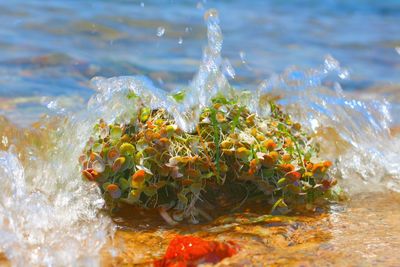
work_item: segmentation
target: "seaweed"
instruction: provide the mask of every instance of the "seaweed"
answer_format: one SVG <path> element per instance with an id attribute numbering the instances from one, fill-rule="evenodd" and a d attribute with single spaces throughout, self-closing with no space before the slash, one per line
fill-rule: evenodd
<path id="1" fill-rule="evenodd" d="M 238 101 L 239 97 L 228 98 L 223 96 L 218 96 L 212 99 L 212 104 L 202 110 L 196 131 L 191 133 L 182 131 L 176 124 L 173 117 L 164 109 L 150 109 L 141 103 L 129 123 L 122 124 L 114 123 L 108 124 L 101 120 L 94 127 L 93 135 L 88 142 L 80 159 L 83 177 L 98 184 L 105 199 L 107 208 L 113 213 L 123 203 L 149 209 L 159 209 L 161 215 L 170 225 L 186 219 L 195 224 L 202 218 L 211 219 L 203 207 L 207 206 L 240 205 L 254 198 L 262 196 L 271 203 L 271 212 L 278 210 L 283 213 L 293 210 L 312 209 L 338 197 L 335 188 L 336 180 L 327 174 L 332 162 L 318 160 L 318 147 L 302 128 L 300 124 L 293 122 L 291 118 L 276 102 L 269 100 L 270 113 L 266 116 L 258 116 Z"/>

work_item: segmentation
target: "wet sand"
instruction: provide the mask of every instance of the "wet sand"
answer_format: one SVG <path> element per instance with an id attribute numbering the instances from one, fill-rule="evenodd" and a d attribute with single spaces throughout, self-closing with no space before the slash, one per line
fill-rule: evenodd
<path id="1" fill-rule="evenodd" d="M 395 252 L 400 250 L 400 226 L 398 222 L 400 218 L 400 194 L 392 193 L 371 193 L 363 195 L 358 195 L 348 202 L 332 206 L 329 213 L 316 214 L 311 216 L 262 216 L 248 213 L 244 213 L 239 216 L 223 216 L 211 224 L 171 229 L 163 227 L 151 227 L 147 229 L 135 230 L 130 229 L 129 222 L 119 229 L 111 246 L 118 255 L 114 257 L 109 254 L 110 245 L 103 250 L 103 266 L 126 266 L 130 265 L 151 266 L 153 259 L 161 257 L 166 249 L 169 241 L 177 234 L 191 234 L 212 240 L 225 241 L 230 240 L 235 242 L 242 248 L 238 254 L 222 261 L 215 266 L 398 266 L 400 262 L 400 256 Z M 251 220 L 259 220 L 252 224 Z"/>

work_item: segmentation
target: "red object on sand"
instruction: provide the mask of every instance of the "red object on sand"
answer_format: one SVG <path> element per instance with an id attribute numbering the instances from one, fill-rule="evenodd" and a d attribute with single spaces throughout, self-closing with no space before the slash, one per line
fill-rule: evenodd
<path id="1" fill-rule="evenodd" d="M 181 236 L 179 235 L 172 239 L 163 258 L 154 262 L 154 267 L 194 267 L 202 263 L 217 263 L 226 257 L 230 257 L 236 254 L 238 249 L 237 245 L 230 241 L 226 243 L 223 243 L 215 241 L 209 241 L 193 236 Z"/>

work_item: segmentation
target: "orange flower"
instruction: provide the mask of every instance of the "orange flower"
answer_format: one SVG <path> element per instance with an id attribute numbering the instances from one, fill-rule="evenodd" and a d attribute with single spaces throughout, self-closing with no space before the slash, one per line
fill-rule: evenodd
<path id="1" fill-rule="evenodd" d="M 119 153 L 117 149 L 113 147 L 114 148 L 112 148 L 108 151 L 107 156 L 108 160 L 112 162 L 119 157 Z"/>
<path id="2" fill-rule="evenodd" d="M 247 148 L 243 147 L 239 147 L 236 151 L 236 155 L 239 159 L 244 160 L 246 160 L 250 154 L 251 153 Z"/>
<path id="3" fill-rule="evenodd" d="M 156 131 L 153 135 L 153 139 L 158 140 L 161 138 L 161 134 L 157 132 Z"/>
<path id="4" fill-rule="evenodd" d="M 290 181 L 294 182 L 300 180 L 302 176 L 301 173 L 300 173 L 296 171 L 288 173 L 287 172 L 286 176 Z"/>
<path id="5" fill-rule="evenodd" d="M 295 167 L 291 164 L 280 164 L 279 167 L 281 170 L 287 173 L 294 171 Z"/>
<path id="6" fill-rule="evenodd" d="M 184 179 L 181 181 L 183 186 L 187 186 L 193 184 L 193 181 L 190 179 Z"/>
<path id="7" fill-rule="evenodd" d="M 165 127 L 162 127 L 159 131 L 159 132 L 161 136 L 162 137 L 166 137 L 167 135 L 167 131 Z"/>
<path id="8" fill-rule="evenodd" d="M 256 137 L 257 140 L 260 141 L 264 141 L 265 140 L 265 136 L 261 134 L 257 134 Z"/>
<path id="9" fill-rule="evenodd" d="M 98 153 L 92 152 L 91 152 L 89 157 L 91 161 L 94 161 L 98 158 L 100 158 L 100 155 L 96 154 Z"/>
<path id="10" fill-rule="evenodd" d="M 327 169 L 324 165 L 324 163 L 317 163 L 316 165 L 315 163 L 312 169 L 312 172 L 315 173 L 322 173 L 326 172 L 326 168 Z"/>
<path id="11" fill-rule="evenodd" d="M 149 129 L 144 132 L 144 136 L 146 140 L 146 141 L 151 142 L 154 138 L 154 132 L 151 130 Z"/>
<path id="12" fill-rule="evenodd" d="M 115 192 L 119 189 L 118 185 L 114 184 L 109 184 L 106 189 L 108 192 Z"/>
<path id="13" fill-rule="evenodd" d="M 264 155 L 263 159 L 262 164 L 264 167 L 271 167 L 275 164 L 275 160 L 269 155 Z"/>
<path id="14" fill-rule="evenodd" d="M 307 163 L 306 164 L 306 168 L 308 171 L 312 171 L 313 167 L 313 163 L 309 162 Z"/>
<path id="15" fill-rule="evenodd" d="M 273 151 L 268 154 L 273 158 L 275 162 L 279 159 L 279 153 L 275 151 Z"/>
<path id="16" fill-rule="evenodd" d="M 147 173 L 143 170 L 139 170 L 135 172 L 132 176 L 132 184 L 137 185 L 138 185 L 142 184 L 145 178 L 146 174 Z"/>
<path id="17" fill-rule="evenodd" d="M 248 173 L 251 175 L 253 175 L 257 172 L 258 168 L 258 163 L 256 159 L 252 159 L 250 162 L 250 167 Z"/>
<path id="18" fill-rule="evenodd" d="M 264 155 L 263 158 L 262 162 L 261 162 L 264 167 L 271 167 L 275 164 L 279 157 L 279 153 L 275 152 L 277 151 L 273 151 L 268 154 Z"/>
<path id="19" fill-rule="evenodd" d="M 285 138 L 284 145 L 284 147 L 291 147 L 293 145 L 293 141 L 289 138 Z"/>
<path id="20" fill-rule="evenodd" d="M 160 139 L 159 137 L 158 143 L 163 146 L 168 146 L 170 142 L 170 141 L 169 139 L 165 137 L 161 137 Z"/>
<path id="21" fill-rule="evenodd" d="M 323 163 L 324 167 L 328 168 L 332 166 L 332 162 L 330 161 L 326 161 Z"/>
<path id="22" fill-rule="evenodd" d="M 152 121 L 148 120 L 146 123 L 148 128 L 151 129 L 153 129 L 157 126 L 154 126 Z"/>
<path id="23" fill-rule="evenodd" d="M 98 172 L 91 168 L 88 169 L 84 170 L 83 169 L 82 173 L 85 178 L 90 181 L 94 181 L 100 176 Z"/>
<path id="24" fill-rule="evenodd" d="M 282 160 L 286 162 L 290 161 L 291 160 L 291 156 L 287 154 L 286 154 L 282 156 Z"/>
<path id="25" fill-rule="evenodd" d="M 252 159 L 250 162 L 250 168 L 257 168 L 257 160 L 256 159 Z"/>
<path id="26" fill-rule="evenodd" d="M 264 140 L 263 144 L 265 148 L 269 151 L 271 151 L 275 149 L 277 145 L 276 144 L 272 139 L 269 139 L 265 141 Z"/>

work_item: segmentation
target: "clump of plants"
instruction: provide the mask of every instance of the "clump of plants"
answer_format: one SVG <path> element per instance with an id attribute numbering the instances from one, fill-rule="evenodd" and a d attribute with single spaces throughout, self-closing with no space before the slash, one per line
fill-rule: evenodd
<path id="1" fill-rule="evenodd" d="M 233 99 L 218 96 L 214 98 L 210 106 L 202 110 L 196 131 L 190 133 L 182 131 L 176 124 L 173 117 L 163 109 L 152 110 L 142 104 L 138 111 L 127 124 L 108 124 L 101 120 L 94 126 L 94 133 L 87 145 L 80 159 L 83 177 L 88 180 L 96 182 L 100 187 L 109 210 L 114 211 L 123 203 L 149 209 L 158 209 L 163 218 L 172 225 L 183 220 L 188 220 L 194 223 L 202 218 L 211 219 L 205 208 L 227 204 L 240 205 L 255 197 L 263 196 L 271 201 L 271 210 L 279 209 L 285 211 L 301 208 L 309 209 L 319 205 L 335 196 L 333 188 L 337 182 L 326 173 L 333 163 L 317 160 L 317 146 L 313 145 L 310 137 L 273 101 L 268 102 L 272 112 L 268 116 L 260 117 Z"/>

